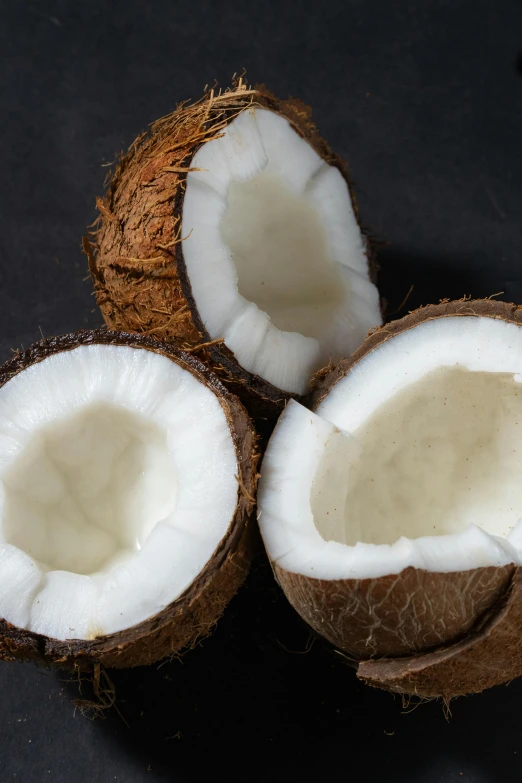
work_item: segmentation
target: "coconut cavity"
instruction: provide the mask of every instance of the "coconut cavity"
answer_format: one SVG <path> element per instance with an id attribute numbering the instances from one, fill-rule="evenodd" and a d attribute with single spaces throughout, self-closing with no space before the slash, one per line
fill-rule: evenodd
<path id="1" fill-rule="evenodd" d="M 280 330 L 300 333 L 306 337 L 319 338 L 331 320 L 332 310 L 343 303 L 342 280 L 338 268 L 330 256 L 325 228 L 316 210 L 304 195 L 293 192 L 279 175 L 270 173 L 265 170 L 245 182 L 232 182 L 228 190 L 227 207 L 220 225 L 223 241 L 228 245 L 237 274 L 239 294 L 266 313 L 275 327 Z"/>
<path id="2" fill-rule="evenodd" d="M 48 570 L 62 570 L 80 574 L 91 574 L 100 570 L 110 570 L 140 550 L 157 523 L 171 515 L 175 508 L 177 482 L 175 466 L 169 452 L 166 432 L 156 424 L 137 414 L 106 403 L 92 405 L 43 427 L 33 435 L 4 477 L 3 533 L 6 542 L 22 550 Z"/>
<path id="3" fill-rule="evenodd" d="M 312 485 L 310 498 L 316 527 L 323 538 L 351 545 L 361 542 L 376 544 L 392 544 L 402 536 L 414 539 L 423 536 L 437 536 L 456 533 L 473 524 L 490 534 L 506 538 L 522 516 L 522 449 L 520 444 L 522 429 L 522 386 L 512 375 L 501 373 L 471 372 L 460 367 L 441 367 L 430 372 L 386 401 L 350 437 L 336 432 L 329 438 Z"/>
<path id="4" fill-rule="evenodd" d="M 228 418 L 217 394 L 192 371 L 154 349 L 102 342 L 57 352 L 25 368 L 0 387 L 0 617 L 15 626 L 59 640 L 93 638 L 130 628 L 161 612 L 189 588 L 207 564 L 230 528 L 238 503 L 238 460 Z"/>
<path id="5" fill-rule="evenodd" d="M 286 392 L 304 394 L 312 374 L 332 358 L 348 355 L 361 343 L 369 328 L 381 323 L 378 291 L 370 281 L 365 243 L 358 226 L 348 186 L 339 169 L 326 163 L 283 117 L 266 109 L 250 108 L 241 112 L 216 138 L 202 145 L 194 156 L 187 177 L 182 216 L 183 254 L 193 296 L 201 319 L 212 339 L 223 338 L 241 366 Z"/>

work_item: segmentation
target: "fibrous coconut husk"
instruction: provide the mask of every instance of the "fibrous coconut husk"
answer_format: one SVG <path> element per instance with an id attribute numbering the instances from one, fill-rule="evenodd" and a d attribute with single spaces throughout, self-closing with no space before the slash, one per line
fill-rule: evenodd
<path id="1" fill-rule="evenodd" d="M 217 335 L 214 340 L 205 329 L 194 300 L 184 260 L 181 219 L 186 180 L 194 156 L 202 144 L 219 137 L 228 124 L 241 112 L 251 107 L 266 108 L 286 118 L 297 133 L 308 141 L 322 159 L 339 170 L 347 183 L 356 215 L 358 211 L 346 164 L 331 149 L 321 137 L 311 118 L 310 109 L 297 99 L 279 100 L 264 86 L 249 88 L 240 77 L 230 89 L 222 91 L 210 90 L 196 103 L 183 103 L 172 113 L 153 123 L 148 132 L 139 136 L 120 160 L 109 182 L 105 196 L 97 200 L 99 215 L 92 240 L 83 240 L 98 303 L 109 328 L 151 334 L 164 341 L 179 341 L 186 346 L 202 346 L 200 356 L 233 392 L 237 394 L 254 417 L 272 422 L 292 395 L 277 388 L 260 377 L 245 370 Z M 368 234 L 364 232 L 371 274 L 375 276 L 376 269 Z"/>

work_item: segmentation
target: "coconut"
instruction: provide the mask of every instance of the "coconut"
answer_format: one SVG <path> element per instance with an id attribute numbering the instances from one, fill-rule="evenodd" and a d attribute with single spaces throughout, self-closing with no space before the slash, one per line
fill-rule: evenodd
<path id="1" fill-rule="evenodd" d="M 364 682 L 396 692 L 446 698 L 481 690 L 522 675 L 522 336 L 522 308 L 489 300 L 449 302 L 423 308 L 372 333 L 351 359 L 342 361 L 319 385 L 310 399 L 311 410 L 291 400 L 279 420 L 263 460 L 258 498 L 260 528 L 275 575 L 290 602 L 309 625 L 351 659 Z"/>
<path id="2" fill-rule="evenodd" d="M 148 664 L 182 650 L 209 631 L 245 577 L 249 564 L 252 528 L 250 523 L 256 480 L 256 437 L 244 408 L 196 358 L 147 336 L 103 331 L 83 331 L 38 343 L 10 360 L 0 370 L 0 658 L 83 668 L 96 664 L 120 667 Z"/>
<path id="3" fill-rule="evenodd" d="M 381 318 L 369 240 L 360 228 L 357 207 L 345 164 L 320 137 L 307 108 L 297 100 L 278 101 L 264 86 L 249 90 L 240 78 L 231 90 L 209 92 L 195 104 L 181 104 L 174 113 L 153 123 L 149 131 L 138 138 L 120 161 L 103 199 L 97 201 L 100 214 L 93 249 L 86 245 L 98 303 L 110 328 L 143 332 L 195 346 L 203 344 L 203 358 L 258 417 L 274 418 L 289 398 L 305 394 L 312 375 L 331 360 L 351 354 Z"/>

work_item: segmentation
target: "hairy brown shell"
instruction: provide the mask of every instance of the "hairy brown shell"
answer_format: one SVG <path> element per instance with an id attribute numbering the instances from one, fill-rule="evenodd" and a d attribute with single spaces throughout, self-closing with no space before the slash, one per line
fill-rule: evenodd
<path id="1" fill-rule="evenodd" d="M 96 201 L 100 213 L 94 240 L 84 242 L 98 303 L 109 328 L 148 333 L 167 341 L 175 340 L 191 346 L 202 345 L 201 355 L 230 389 L 240 397 L 250 412 L 258 419 L 272 421 L 292 395 L 277 388 L 263 379 L 246 371 L 222 341 L 214 342 L 204 327 L 194 301 L 184 259 L 181 219 L 186 179 L 192 159 L 202 144 L 217 137 L 240 112 L 252 106 L 266 108 L 285 117 L 297 133 L 309 142 L 323 160 L 338 168 L 348 185 L 356 214 L 357 208 L 346 165 L 320 136 L 311 119 L 309 108 L 297 100 L 279 101 L 263 85 L 249 90 L 240 78 L 231 89 L 218 93 L 212 90 L 194 104 L 181 104 L 176 111 L 152 124 L 149 132 L 140 136 L 121 159 L 111 179 L 105 197 Z M 376 272 L 369 242 L 366 236 L 367 251 L 372 274 Z"/>
<path id="2" fill-rule="evenodd" d="M 513 679 L 522 675 L 522 568 L 516 568 L 504 595 L 491 608 L 472 631 L 459 642 L 422 655 L 403 658 L 374 660 L 361 663 L 358 668 L 358 676 L 369 684 L 395 692 L 412 694 L 424 697 L 440 696 L 446 699 L 482 690 Z"/>
<path id="3" fill-rule="evenodd" d="M 252 424 L 242 405 L 198 359 L 174 346 L 165 345 L 148 336 L 102 330 L 84 331 L 40 341 L 24 352 L 18 354 L 0 368 L 0 387 L 20 372 L 54 354 L 73 349 L 81 345 L 101 344 L 122 345 L 152 351 L 166 356 L 193 375 L 217 396 L 226 415 L 237 454 L 238 474 L 238 494 L 235 512 L 228 529 L 212 557 L 187 590 L 165 609 L 141 623 L 123 631 L 89 640 L 72 639 L 61 641 L 15 627 L 0 617 L 0 658 L 7 660 L 22 660 L 71 668 L 84 669 L 97 662 L 110 667 L 126 667 L 148 664 L 179 652 L 210 632 L 230 600 L 244 580 L 249 568 L 254 529 L 251 521 L 257 480 L 256 435 Z"/>
<path id="4" fill-rule="evenodd" d="M 393 574 L 374 579 L 352 580 L 326 580 L 316 579 L 285 571 L 275 564 L 276 576 L 291 602 L 311 627 L 355 660 L 406 655 L 431 649 L 460 638 L 474 627 L 484 614 L 508 590 L 515 566 L 489 567 L 450 573 L 435 573 L 410 567 L 397 574 Z"/>
<path id="5" fill-rule="evenodd" d="M 293 606 L 312 627 L 357 663 L 359 677 L 370 684 L 400 693 L 448 697 L 481 690 L 522 675 L 522 570 L 512 565 L 474 569 L 450 573 L 435 573 L 409 567 L 398 574 L 363 580 L 321 580 L 289 572 L 274 564 L 275 575 Z M 384 342 L 426 321 L 452 316 L 490 317 L 522 325 L 522 307 L 492 300 L 461 300 L 420 308 L 402 319 L 376 329 L 350 359 L 343 360 L 320 380 L 308 401 L 314 411 L 337 382 L 346 376 L 361 359 Z"/>

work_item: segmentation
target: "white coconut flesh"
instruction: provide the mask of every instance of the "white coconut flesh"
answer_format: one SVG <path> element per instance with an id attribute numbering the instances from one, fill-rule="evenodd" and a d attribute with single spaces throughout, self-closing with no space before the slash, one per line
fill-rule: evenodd
<path id="1" fill-rule="evenodd" d="M 226 416 L 216 396 L 193 375 L 165 357 L 143 349 L 98 344 L 59 353 L 29 367 L 0 388 L 0 617 L 15 625 L 56 639 L 89 639 L 131 627 L 164 609 L 189 586 L 208 562 L 232 522 L 237 500 L 237 458 Z"/>
<path id="2" fill-rule="evenodd" d="M 458 316 L 427 321 L 379 345 L 360 361 L 334 386 L 314 414 L 293 400 L 288 404 L 269 443 L 262 467 L 258 496 L 259 524 L 270 559 L 288 571 L 322 579 L 365 579 L 398 573 L 409 566 L 436 572 L 449 572 L 522 562 L 522 328 L 494 318 Z"/>
<path id="3" fill-rule="evenodd" d="M 286 392 L 305 393 L 311 375 L 331 358 L 348 355 L 361 343 L 370 328 L 381 322 L 377 288 L 370 282 L 365 245 L 353 209 L 347 184 L 338 169 L 325 163 L 308 142 L 301 138 L 284 118 L 268 110 L 251 108 L 240 113 L 217 138 L 202 145 L 192 160 L 183 203 L 182 227 L 184 259 L 196 306 L 211 339 L 223 338 L 242 367 Z"/>

